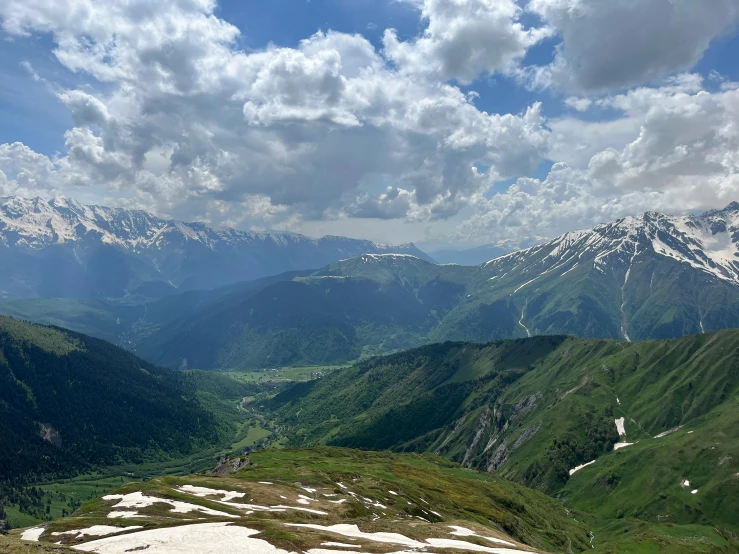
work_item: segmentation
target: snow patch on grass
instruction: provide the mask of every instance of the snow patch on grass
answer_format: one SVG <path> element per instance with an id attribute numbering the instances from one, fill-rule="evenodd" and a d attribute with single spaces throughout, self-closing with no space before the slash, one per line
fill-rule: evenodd
<path id="1" fill-rule="evenodd" d="M 220 554 L 224 552 L 237 552 L 245 554 L 288 554 L 287 551 L 277 548 L 266 541 L 251 537 L 261 532 L 246 527 L 234 526 L 229 523 L 218 522 L 187 525 L 148 530 L 101 539 L 75 546 L 76 550 L 101 554 L 123 554 L 129 552 L 144 551 L 148 554 Z"/>
<path id="2" fill-rule="evenodd" d="M 430 545 L 439 548 L 449 548 L 472 551 L 485 552 L 492 554 L 513 554 L 528 553 L 535 554 L 531 551 L 526 551 L 515 549 L 493 547 L 489 547 L 454 539 L 430 538 L 426 540 Z"/>
<path id="3" fill-rule="evenodd" d="M 448 526 L 454 530 L 450 534 L 464 537 L 473 536 L 485 539 L 496 543 L 503 544 L 511 546 L 515 546 L 514 544 L 504 540 L 492 537 L 483 536 L 478 534 L 474 531 L 470 529 L 464 527 L 456 526 Z"/>
<path id="4" fill-rule="evenodd" d="M 626 435 L 625 426 L 625 419 L 626 418 L 622 417 L 614 420 L 617 428 L 617 430 L 620 436 L 624 436 Z"/>
<path id="5" fill-rule="evenodd" d="M 569 471 L 569 475 L 571 476 L 580 470 L 595 463 L 596 461 L 597 460 L 593 460 L 589 462 L 588 463 L 577 466 Z"/>
<path id="6" fill-rule="evenodd" d="M 111 519 L 120 518 L 145 518 L 149 516 L 139 514 L 135 511 L 130 512 L 128 511 L 111 511 L 106 517 Z"/>
<path id="7" fill-rule="evenodd" d="M 118 500 L 119 502 L 111 507 L 116 508 L 144 508 L 159 503 L 169 504 L 172 508 L 171 512 L 176 513 L 187 513 L 197 511 L 214 516 L 223 517 L 238 518 L 239 516 L 197 505 L 179 501 L 172 500 L 164 498 L 148 496 L 139 491 L 123 495 L 108 495 L 103 497 L 103 500 L 112 501 Z"/>
<path id="8" fill-rule="evenodd" d="M 21 536 L 21 540 L 28 541 L 38 542 L 39 539 L 46 529 L 43 527 L 37 527 L 29 529 L 22 532 Z"/>
<path id="9" fill-rule="evenodd" d="M 83 529 L 70 530 L 61 532 L 53 532 L 52 536 L 75 535 L 78 539 L 84 536 L 103 536 L 144 528 L 141 526 L 117 527 L 104 525 L 95 525 L 91 527 Z"/>
<path id="10" fill-rule="evenodd" d="M 661 438 L 670 434 L 682 428 L 682 425 L 678 426 L 663 432 L 659 434 L 654 437 L 652 437 L 656 439 Z"/>
<path id="11" fill-rule="evenodd" d="M 633 445 L 635 443 L 624 442 L 620 442 L 615 444 L 614 443 L 613 451 Z"/>
<path id="12" fill-rule="evenodd" d="M 426 544 L 397 533 L 380 532 L 372 533 L 362 532 L 357 525 L 345 524 L 337 524 L 329 526 L 314 524 L 298 524 L 286 523 L 287 526 L 312 529 L 354 538 L 358 538 L 376 542 L 396 544 L 418 548 L 424 548 Z"/>
<path id="13" fill-rule="evenodd" d="M 189 485 L 184 485 L 178 489 L 179 491 L 199 497 L 216 496 L 222 496 L 221 501 L 229 501 L 238 498 L 242 498 L 245 496 L 245 492 L 241 492 L 213 489 Z"/>

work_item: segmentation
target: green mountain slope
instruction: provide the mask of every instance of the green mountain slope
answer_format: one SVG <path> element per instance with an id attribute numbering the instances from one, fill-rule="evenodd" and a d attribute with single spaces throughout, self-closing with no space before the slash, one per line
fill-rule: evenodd
<path id="1" fill-rule="evenodd" d="M 739 237 L 739 203 L 724 210 L 695 217 L 676 218 L 650 213 L 567 234 L 544 244 L 503 256 L 479 266 L 469 267 L 431 264 L 408 255 L 365 255 L 335 263 L 323 269 L 300 276 L 278 278 L 268 286 L 228 297 L 233 301 L 219 310 L 188 314 L 163 337 L 157 337 L 141 351 L 153 361 L 176 367 L 186 358 L 189 364 L 203 369 L 339 363 L 425 344 L 450 340 L 485 342 L 494 339 L 568 333 L 583 337 L 635 340 L 659 339 L 739 326 L 739 265 L 735 237 Z M 193 340 L 206 335 L 209 341 Z"/>
<path id="2" fill-rule="evenodd" d="M 176 373 L 152 365 L 121 349 L 97 339 L 74 333 L 27 323 L 0 316 L 0 429 L 0 462 L 2 483 L 11 480 L 17 484 L 46 477 L 68 475 L 91 466 L 144 460 L 188 453 L 218 440 L 221 432 L 219 425 L 194 399 L 194 390 Z"/>
<path id="3" fill-rule="evenodd" d="M 728 330 L 678 339 L 633 343 L 554 336 L 503 341 L 487 344 L 445 343 L 369 360 L 316 381 L 298 385 L 274 398 L 268 407 L 293 445 L 323 444 L 366 448 L 434 452 L 472 468 L 496 472 L 507 478 L 565 498 L 570 506 L 592 510 L 604 517 L 630 516 L 648 520 L 723 525 L 739 531 L 739 511 L 728 509 L 723 491 L 735 489 L 739 478 L 739 431 L 733 423 L 739 415 L 739 331 Z M 700 487 L 694 495 L 679 484 L 692 478 Z M 624 418 L 626 435 L 620 438 L 615 421 Z M 592 461 L 596 462 L 570 476 L 569 470 Z M 652 438 L 681 425 L 681 430 L 661 438 Z M 616 442 L 638 443 L 614 451 Z"/>
<path id="4" fill-rule="evenodd" d="M 175 367 L 184 364 L 203 369 L 269 367 L 289 365 L 316 365 L 345 362 L 376 353 L 414 347 L 428 341 L 428 334 L 459 300 L 467 294 L 468 268 L 435 265 L 411 256 L 391 255 L 366 255 L 333 264 L 319 271 L 296 275 L 279 276 L 229 296 L 217 305 L 182 319 L 141 343 L 139 352 L 153 362 Z"/>

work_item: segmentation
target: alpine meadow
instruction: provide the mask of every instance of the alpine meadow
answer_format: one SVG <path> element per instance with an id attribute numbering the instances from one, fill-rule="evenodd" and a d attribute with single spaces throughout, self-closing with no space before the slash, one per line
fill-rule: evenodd
<path id="1" fill-rule="evenodd" d="M 0 5 L 0 554 L 88 552 L 102 554 L 456 554 L 739 554 L 739 0 L 271 0 L 1 0 Z"/>

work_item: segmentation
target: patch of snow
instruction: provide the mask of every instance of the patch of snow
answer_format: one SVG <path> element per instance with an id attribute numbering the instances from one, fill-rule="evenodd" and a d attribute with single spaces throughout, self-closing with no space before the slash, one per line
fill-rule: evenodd
<path id="1" fill-rule="evenodd" d="M 626 435 L 625 426 L 625 419 L 626 418 L 622 417 L 614 420 L 617 428 L 617 430 L 620 436 L 624 436 Z"/>
<path id="2" fill-rule="evenodd" d="M 288 554 L 288 552 L 272 545 L 264 540 L 251 538 L 260 531 L 221 522 L 215 523 L 204 523 L 162 528 L 140 531 L 128 534 L 104 538 L 74 546 L 76 550 L 101 554 L 121 554 L 139 551 L 144 551 L 148 554 L 221 554 L 225 552 L 237 552 L 245 554 Z"/>
<path id="3" fill-rule="evenodd" d="M 347 499 L 340 499 L 338 500 L 331 500 L 328 502 L 336 504 L 341 504 L 347 501 L 345 500 Z"/>
<path id="4" fill-rule="evenodd" d="M 273 483 L 272 482 L 262 481 L 257 482 L 260 484 L 269 485 L 273 485 Z"/>
<path id="5" fill-rule="evenodd" d="M 139 514 L 135 511 L 131 512 L 127 511 L 111 511 L 106 517 L 111 519 L 120 518 L 145 518 L 148 516 Z"/>
<path id="6" fill-rule="evenodd" d="M 282 505 L 279 505 L 272 507 L 281 510 L 289 510 L 287 509 L 293 510 L 320 515 L 328 515 L 328 513 L 324 511 L 312 509 L 298 507 Z"/>
<path id="7" fill-rule="evenodd" d="M 221 500 L 228 501 L 238 498 L 242 498 L 245 496 L 245 492 L 240 492 L 223 490 L 213 489 L 188 485 L 184 485 L 178 489 L 179 491 L 199 497 L 216 496 L 222 496 Z"/>
<path id="8" fill-rule="evenodd" d="M 329 526 L 325 526 L 316 524 L 300 524 L 286 523 L 287 526 L 306 528 L 332 533 L 344 536 L 368 540 L 375 542 L 398 544 L 418 548 L 424 548 L 426 544 L 397 533 L 380 532 L 372 533 L 362 532 L 357 525 L 345 524 L 337 524 Z"/>
<path id="9" fill-rule="evenodd" d="M 686 487 L 686 488 L 690 487 L 690 483 L 689 480 L 686 479 L 682 484 L 682 486 Z"/>
<path id="10" fill-rule="evenodd" d="M 397 496 L 398 494 L 397 492 L 393 491 L 392 492 L 391 490 L 387 492 L 392 495 Z"/>
<path id="11" fill-rule="evenodd" d="M 695 489 L 691 491 L 692 492 L 690 493 L 694 495 L 698 493 L 698 489 Z"/>
<path id="12" fill-rule="evenodd" d="M 344 548 L 361 548 L 361 545 L 357 544 L 351 544 L 335 542 L 325 542 L 320 544 L 322 545 L 320 546 L 330 546 Z"/>
<path id="13" fill-rule="evenodd" d="M 613 451 L 618 450 L 625 447 L 633 445 L 635 443 L 624 442 L 621 442 L 614 444 Z"/>
<path id="14" fill-rule="evenodd" d="M 489 547 L 454 539 L 430 538 L 426 541 L 431 545 L 438 548 L 449 548 L 472 551 L 485 552 L 492 554 L 513 554 L 528 553 L 535 554 L 531 551 L 527 551 L 516 549 Z"/>
<path id="15" fill-rule="evenodd" d="M 448 526 L 454 530 L 449 534 L 465 537 L 469 536 L 473 536 L 485 539 L 496 543 L 503 544 L 511 546 L 515 546 L 514 544 L 504 540 L 492 537 L 483 536 L 478 534 L 474 531 L 470 529 L 464 527 L 456 526 Z"/>
<path id="16" fill-rule="evenodd" d="M 450 534 L 463 537 L 470 536 L 476 536 L 477 534 L 476 532 L 467 528 L 459 526 L 450 525 L 449 527 L 455 531 L 450 532 Z"/>
<path id="17" fill-rule="evenodd" d="M 43 527 L 34 527 L 36 528 L 27 529 L 21 533 L 21 540 L 28 541 L 38 542 L 40 537 L 46 529 Z"/>
<path id="18" fill-rule="evenodd" d="M 596 461 L 597 460 L 593 460 L 587 463 L 576 467 L 570 470 L 569 471 L 569 475 L 571 476 L 580 470 L 595 463 Z"/>
<path id="19" fill-rule="evenodd" d="M 144 528 L 140 526 L 117 527 L 104 525 L 95 525 L 88 528 L 82 529 L 70 530 L 62 532 L 53 532 L 52 536 L 71 535 L 75 535 L 78 539 L 84 536 L 103 536 Z"/>
<path id="20" fill-rule="evenodd" d="M 682 428 L 682 425 L 678 426 L 663 432 L 659 434 L 654 437 L 652 437 L 656 439 L 661 438 L 670 434 Z"/>
<path id="21" fill-rule="evenodd" d="M 169 504 L 172 508 L 171 512 L 176 513 L 188 513 L 194 511 L 199 511 L 208 515 L 223 517 L 238 518 L 239 516 L 197 505 L 158 497 L 146 496 L 141 491 L 122 495 L 108 495 L 103 497 L 103 500 L 112 501 L 119 500 L 118 504 L 111 507 L 116 508 L 144 508 L 159 503 Z"/>

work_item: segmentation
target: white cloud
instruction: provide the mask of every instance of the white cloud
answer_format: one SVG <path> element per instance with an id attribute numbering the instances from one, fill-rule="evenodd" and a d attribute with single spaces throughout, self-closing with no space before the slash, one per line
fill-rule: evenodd
<path id="1" fill-rule="evenodd" d="M 527 8 L 538 15 L 560 35 L 562 40 L 552 65 L 528 69 L 528 75 L 535 84 L 543 86 L 555 85 L 569 89 L 596 92 L 637 85 L 664 77 L 675 72 L 690 69 L 700 60 L 713 38 L 730 29 L 739 17 L 739 0 L 530 0 Z"/>
<path id="2" fill-rule="evenodd" d="M 429 75 L 446 80 L 457 80 L 462 83 L 470 83 L 482 74 L 492 74 L 496 72 L 511 72 L 531 47 L 549 34 L 548 28 L 527 28 L 519 21 L 522 10 L 514 0 L 425 0 L 418 2 L 423 18 L 429 23 L 422 36 L 410 41 L 400 41 L 396 32 L 392 29 L 385 32 L 383 39 L 386 55 L 395 62 L 401 71 L 416 75 Z"/>
<path id="3" fill-rule="evenodd" d="M 571 165 L 564 163 L 555 164 L 545 180 L 521 178 L 509 190 L 490 199 L 478 198 L 475 215 L 459 227 L 458 234 L 463 237 L 490 237 L 500 241 L 516 241 L 520 244 L 623 216 L 651 210 L 679 213 L 704 210 L 726 205 L 739 197 L 739 89 L 710 93 L 701 88 L 699 79 L 691 74 L 671 79 L 664 87 L 635 89 L 626 93 L 602 98 L 595 103 L 600 107 L 617 110 L 622 116 L 612 121 L 586 122 L 575 119 L 562 119 L 554 122 L 552 141 L 557 152 L 575 151 L 584 139 L 593 141 L 583 151 L 587 156 L 570 154 Z M 622 141 L 607 147 L 607 141 Z"/>
<path id="4" fill-rule="evenodd" d="M 538 104 L 519 115 L 489 114 L 477 109 L 460 89 L 438 80 L 419 79 L 394 67 L 362 36 L 334 32 L 316 33 L 293 48 L 274 47 L 248 53 L 237 49 L 238 29 L 214 15 L 215 3 L 204 0 L 165 0 L 154 3 L 143 0 L 100 2 L 73 0 L 10 0 L 0 5 L 3 29 L 17 36 L 50 32 L 56 45 L 53 53 L 62 65 L 84 77 L 93 77 L 89 87 L 58 92 L 59 99 L 71 112 L 75 126 L 65 134 L 66 157 L 48 161 L 48 170 L 32 179 L 37 190 L 94 191 L 113 202 L 132 204 L 180 217 L 213 218 L 210 222 L 249 225 L 290 224 L 300 219 L 371 213 L 378 217 L 438 218 L 453 215 L 496 178 L 515 176 L 533 171 L 548 149 L 548 132 Z M 476 10 L 484 8 L 499 18 L 516 18 L 517 8 L 478 1 Z M 372 188 L 378 180 L 390 186 L 390 193 L 377 194 Z M 513 23 L 516 33 L 528 34 Z M 485 167 L 482 175 L 472 167 Z M 234 211 L 222 208 L 233 203 Z"/>
<path id="5" fill-rule="evenodd" d="M 48 85 L 72 116 L 73 127 L 65 133 L 65 155 L 46 157 L 19 143 L 0 145 L 0 191 L 4 194 L 64 194 L 122 206 L 146 208 L 167 215 L 233 226 L 334 229 L 375 220 L 406 220 L 416 231 L 428 222 L 445 231 L 471 211 L 472 216 L 458 227 L 458 237 L 524 243 L 643 209 L 679 211 L 716 207 L 736 198 L 739 143 L 739 92 L 735 83 L 721 81 L 721 91 L 708 93 L 698 75 L 678 75 L 654 85 L 598 96 L 589 94 L 661 77 L 696 62 L 710 40 L 735 20 L 737 0 L 707 0 L 699 14 L 688 0 L 531 0 L 525 5 L 543 18 L 531 28 L 523 25 L 520 5 L 512 0 L 417 0 L 426 29 L 414 39 L 404 41 L 387 31 L 382 52 L 359 34 L 320 31 L 292 48 L 273 46 L 247 53 L 239 48 L 239 29 L 219 18 L 211 0 L 7 0 L 0 4 L 1 27 L 21 44 L 40 32 L 50 34 L 58 62 L 79 76 L 80 87 Z M 455 86 L 499 73 L 512 74 L 523 71 L 543 83 L 572 89 L 572 96 L 555 100 L 573 109 L 547 122 L 540 101 L 517 114 L 488 113 L 475 106 L 476 93 Z M 552 66 L 523 70 L 518 66 L 528 50 L 555 29 L 562 39 Z M 544 180 L 528 178 L 545 158 L 557 162 Z M 516 177 L 510 191 L 485 198 L 493 183 Z"/>

